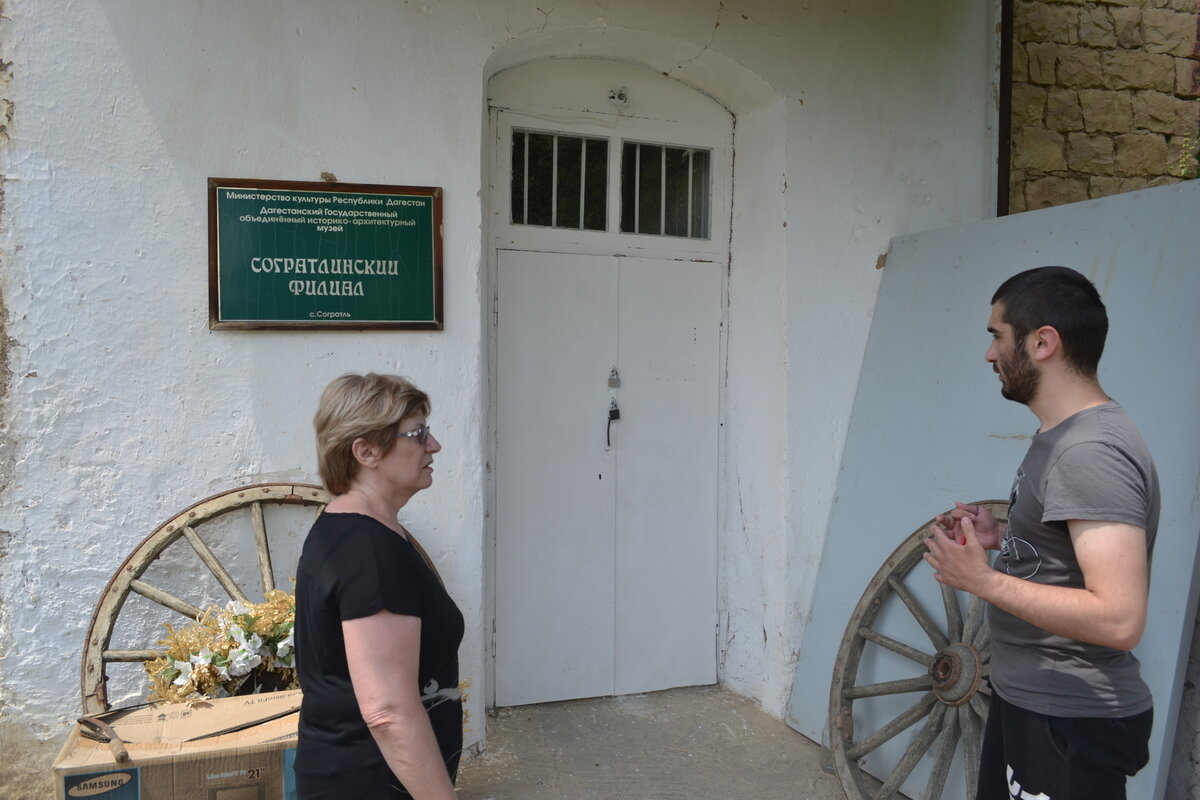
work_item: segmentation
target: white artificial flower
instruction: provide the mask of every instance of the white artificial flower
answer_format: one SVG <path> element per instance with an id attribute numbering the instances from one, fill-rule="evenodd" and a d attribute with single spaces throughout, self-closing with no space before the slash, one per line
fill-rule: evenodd
<path id="1" fill-rule="evenodd" d="M 248 634 L 239 627 L 236 626 L 229 629 L 229 634 L 234 641 L 237 642 L 240 648 L 249 651 L 257 651 L 263 644 L 261 637 L 255 633 Z"/>
<path id="2" fill-rule="evenodd" d="M 173 681 L 173 685 L 184 686 L 191 680 L 191 673 L 195 667 L 203 665 L 212 665 L 217 671 L 219 677 L 223 680 L 229 680 L 229 673 L 225 668 L 213 664 L 214 654 L 206 645 L 198 653 L 192 654 L 187 662 L 175 661 L 172 665 L 180 671 L 180 675 Z"/>
<path id="3" fill-rule="evenodd" d="M 289 667 L 293 665 L 294 652 L 293 649 L 294 645 L 293 632 L 289 631 L 288 635 L 277 643 L 276 648 L 276 656 L 283 665 Z"/>
<path id="4" fill-rule="evenodd" d="M 261 664 L 263 658 L 256 652 L 251 652 L 239 647 L 229 653 L 229 662 L 228 671 L 230 675 L 237 677 L 248 674 L 253 669 Z"/>
<path id="5" fill-rule="evenodd" d="M 228 671 L 232 676 L 237 677 L 247 674 L 262 663 L 262 655 L 258 652 L 262 645 L 261 637 L 255 634 L 246 634 L 240 627 L 234 627 L 229 630 L 230 635 L 239 646 L 229 652 L 229 662 Z"/>
<path id="6" fill-rule="evenodd" d="M 229 680 L 229 674 L 227 669 L 214 663 L 214 655 L 209 647 L 205 646 L 198 653 L 191 656 L 190 661 L 195 665 L 209 664 L 215 668 L 221 680 Z"/>
<path id="7" fill-rule="evenodd" d="M 180 674 L 173 682 L 174 685 L 183 686 L 187 684 L 191 678 L 192 665 L 190 661 L 173 661 L 173 667 L 178 670 Z"/>

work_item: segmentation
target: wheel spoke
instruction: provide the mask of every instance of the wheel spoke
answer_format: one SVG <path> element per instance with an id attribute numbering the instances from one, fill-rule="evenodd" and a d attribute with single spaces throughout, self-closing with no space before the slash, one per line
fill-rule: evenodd
<path id="1" fill-rule="evenodd" d="M 917 599 L 903 582 L 894 576 L 888 576 L 887 581 L 889 585 L 906 606 L 937 648 L 942 649 L 949 645 L 949 641 L 933 619 L 925 610 Z"/>
<path id="2" fill-rule="evenodd" d="M 150 585 L 138 579 L 134 579 L 129 582 L 129 588 L 142 596 L 165 607 L 175 611 L 194 620 L 198 620 L 202 612 L 198 607 L 171 594 Z"/>
<path id="3" fill-rule="evenodd" d="M 929 690 L 932 686 L 932 679 L 927 674 L 916 677 L 852 687 L 843 692 L 843 697 L 850 700 L 871 697 L 908 693 Z"/>
<path id="4" fill-rule="evenodd" d="M 982 724 L 984 717 L 980 716 L 975 704 L 978 696 L 974 696 L 970 704 L 958 707 L 958 713 L 963 733 L 962 739 L 964 759 L 966 796 L 969 800 L 973 800 L 976 793 L 980 761 L 982 730 Z"/>
<path id="5" fill-rule="evenodd" d="M 947 706 L 938 706 L 930 715 L 924 727 L 913 739 L 903 756 L 874 796 L 880 800 L 891 796 L 907 778 L 920 760 L 933 743 L 942 729 L 947 713 L 955 713 L 955 708 Z"/>
<path id="6" fill-rule="evenodd" d="M 980 636 L 986 636 L 986 627 L 984 620 L 985 602 L 972 595 L 968 604 L 968 615 L 964 627 L 962 640 L 970 644 L 974 647 L 978 647 Z"/>
<path id="7" fill-rule="evenodd" d="M 264 593 L 273 590 L 275 586 L 263 511 L 261 502 L 253 502 L 252 507 L 252 518 L 255 536 L 259 567 Z"/>
<path id="8" fill-rule="evenodd" d="M 932 663 L 933 656 L 866 627 L 860 627 L 857 634 L 862 638 L 880 645 L 913 661 L 926 667 Z"/>
<path id="9" fill-rule="evenodd" d="M 185 526 L 183 530 L 187 540 L 197 554 L 232 599 L 249 605 L 250 601 L 232 576 L 217 558 L 215 554 L 191 526 Z"/>
<path id="10" fill-rule="evenodd" d="M 981 720 L 985 720 L 989 712 L 989 703 L 978 693 L 971 697 L 969 703 L 977 716 Z M 990 697 L 990 690 L 988 693 Z"/>
<path id="11" fill-rule="evenodd" d="M 935 696 L 930 692 L 923 697 L 913 706 L 886 724 L 870 736 L 846 751 L 846 755 L 849 760 L 855 761 L 873 751 L 902 732 L 910 727 L 929 713 L 929 709 L 937 702 Z"/>
<path id="12" fill-rule="evenodd" d="M 951 764 L 959 739 L 959 715 L 956 709 L 950 709 L 947 713 L 947 722 L 931 771 L 924 796 L 924 800 L 939 800 L 942 794 Z"/>
<path id="13" fill-rule="evenodd" d="M 166 655 L 166 651 L 156 650 L 129 650 L 117 649 L 115 650 L 104 650 L 102 655 L 104 661 L 108 662 L 129 663 L 149 661 Z"/>
<path id="14" fill-rule="evenodd" d="M 957 591 L 953 588 L 945 584 L 940 584 L 942 597 L 946 612 L 947 624 L 947 632 L 951 641 L 963 641 L 963 619 Z"/>

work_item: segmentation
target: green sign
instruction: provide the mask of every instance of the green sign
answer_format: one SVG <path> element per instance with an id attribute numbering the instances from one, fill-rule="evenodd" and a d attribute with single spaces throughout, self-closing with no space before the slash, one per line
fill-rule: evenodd
<path id="1" fill-rule="evenodd" d="M 441 188 L 209 178 L 210 275 L 210 329 L 265 328 L 369 328 L 442 329 L 441 218 Z"/>

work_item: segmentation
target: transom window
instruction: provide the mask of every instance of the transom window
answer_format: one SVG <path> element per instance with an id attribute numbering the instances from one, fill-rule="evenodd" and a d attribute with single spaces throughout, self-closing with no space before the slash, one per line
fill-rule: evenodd
<path id="1" fill-rule="evenodd" d="M 511 215 L 513 224 L 520 224 L 603 231 L 607 229 L 607 193 L 608 141 L 604 139 L 514 129 L 512 148 Z"/>
<path id="2" fill-rule="evenodd" d="M 606 138 L 565 135 L 550 132 L 514 128 L 512 141 L 511 186 L 511 222 L 515 224 L 607 232 L 609 142 Z M 624 141 L 621 150 L 620 183 L 620 233 L 703 239 L 710 238 L 711 157 L 708 149 L 677 147 L 664 144 Z"/>
<path id="3" fill-rule="evenodd" d="M 624 142 L 622 155 L 621 198 L 621 231 L 625 233 L 651 234 L 693 238 L 709 238 L 709 204 L 710 162 L 708 150 L 674 147 L 655 144 Z"/>

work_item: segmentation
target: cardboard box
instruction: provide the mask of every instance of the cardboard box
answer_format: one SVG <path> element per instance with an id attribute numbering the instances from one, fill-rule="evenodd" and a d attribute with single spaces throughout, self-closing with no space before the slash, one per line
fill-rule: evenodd
<path id="1" fill-rule="evenodd" d="M 97 739 L 91 730 L 77 722 L 53 766 L 58 800 L 89 798 L 100 800 L 295 800 L 293 769 L 300 694 L 299 690 L 220 699 L 191 706 L 179 704 L 156 705 L 110 712 L 98 717 L 114 729 L 129 755 L 130 761 L 119 764 L 109 743 Z"/>

